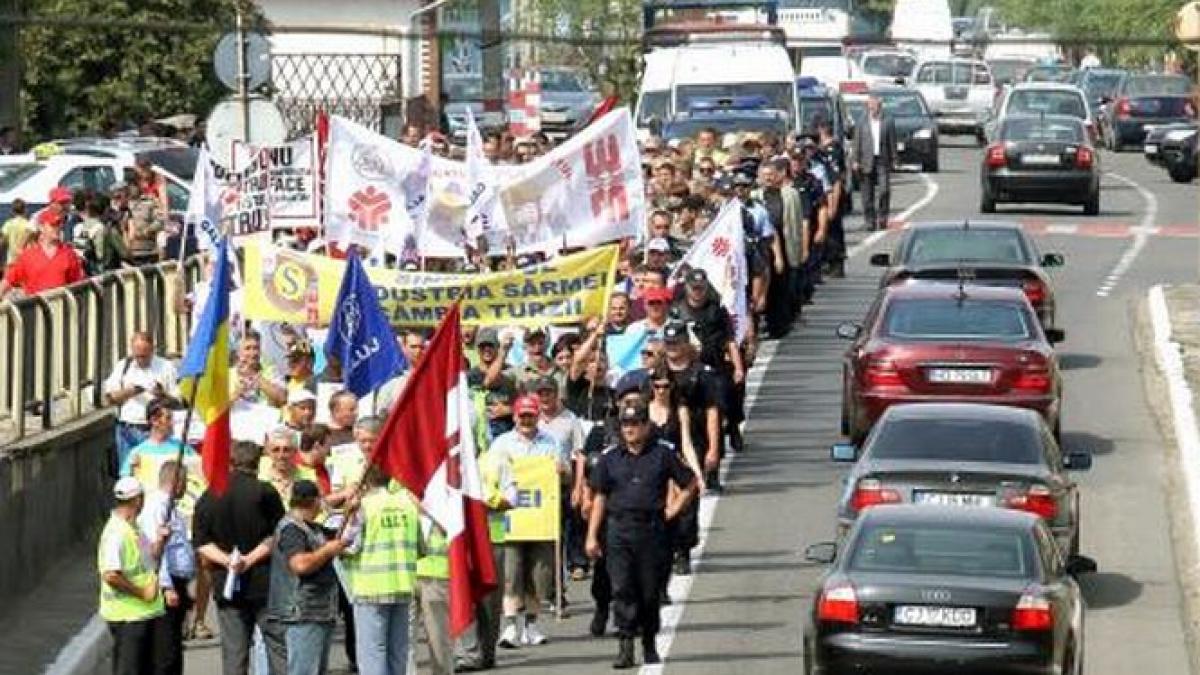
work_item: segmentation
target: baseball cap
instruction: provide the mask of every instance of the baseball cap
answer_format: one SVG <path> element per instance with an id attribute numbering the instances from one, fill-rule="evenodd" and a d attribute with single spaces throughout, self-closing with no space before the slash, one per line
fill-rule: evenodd
<path id="1" fill-rule="evenodd" d="M 498 334 L 495 328 L 486 328 L 486 327 L 479 330 L 476 337 L 475 344 L 478 347 L 488 344 L 495 346 L 499 344 Z"/>
<path id="2" fill-rule="evenodd" d="M 114 486 L 113 493 L 115 498 L 122 501 L 132 499 L 143 494 L 143 488 L 138 479 L 131 476 L 127 476 L 119 479 Z"/>
<path id="3" fill-rule="evenodd" d="M 526 395 L 517 399 L 514 405 L 514 414 L 518 416 L 523 415 L 538 415 L 540 412 L 540 403 L 536 397 Z"/>
<path id="4" fill-rule="evenodd" d="M 307 402 L 316 402 L 316 397 L 314 393 L 305 388 L 300 388 L 298 389 L 294 389 L 289 392 L 287 398 L 287 405 L 295 405 Z"/>
<path id="5" fill-rule="evenodd" d="M 314 352 L 312 344 L 306 339 L 298 339 L 290 345 L 287 354 L 288 357 L 313 356 Z"/>
<path id="6" fill-rule="evenodd" d="M 70 203 L 73 199 L 72 191 L 68 188 L 59 186 L 50 190 L 49 199 L 51 203 Z"/>
<path id="7" fill-rule="evenodd" d="M 740 171 L 733 173 L 733 184 L 736 186 L 751 186 L 755 184 L 755 180 L 745 173 Z"/>
<path id="8" fill-rule="evenodd" d="M 669 288 L 656 287 L 643 290 L 643 297 L 646 302 L 671 302 L 673 298 L 673 293 Z"/>
<path id="9" fill-rule="evenodd" d="M 648 372 L 641 369 L 626 372 L 617 382 L 614 388 L 614 394 L 619 399 L 630 393 L 639 393 L 645 390 L 645 387 L 648 380 Z"/>
<path id="10" fill-rule="evenodd" d="M 48 209 L 45 209 L 38 214 L 37 218 L 38 224 L 45 225 L 56 227 L 61 227 L 63 218 L 62 214 Z"/>
<path id="11" fill-rule="evenodd" d="M 290 499 L 290 503 L 294 505 L 301 502 L 310 502 L 320 498 L 320 493 L 317 484 L 310 480 L 303 479 L 295 482 L 292 487 Z"/>
<path id="12" fill-rule="evenodd" d="M 557 381 L 551 376 L 544 375 L 533 378 L 529 383 L 528 391 L 537 392 L 551 390 L 558 392 L 560 387 Z"/>
<path id="13" fill-rule="evenodd" d="M 715 181 L 716 190 L 723 192 L 728 192 L 734 190 L 734 182 L 732 177 L 728 175 L 723 175 Z"/>
<path id="14" fill-rule="evenodd" d="M 708 281 L 706 271 L 700 268 L 693 268 L 686 274 L 686 284 L 689 286 L 702 286 L 706 285 Z"/>
<path id="15" fill-rule="evenodd" d="M 671 322 L 664 327 L 663 336 L 664 343 L 671 344 L 687 343 L 688 339 L 686 326 L 680 322 Z"/>
<path id="16" fill-rule="evenodd" d="M 648 410 L 643 406 L 631 405 L 622 407 L 619 413 L 619 422 L 634 422 L 643 423 L 649 420 Z"/>
<path id="17" fill-rule="evenodd" d="M 646 251 L 651 252 L 657 252 L 670 253 L 670 243 L 664 238 L 660 237 L 656 237 L 649 240 L 646 245 Z"/>

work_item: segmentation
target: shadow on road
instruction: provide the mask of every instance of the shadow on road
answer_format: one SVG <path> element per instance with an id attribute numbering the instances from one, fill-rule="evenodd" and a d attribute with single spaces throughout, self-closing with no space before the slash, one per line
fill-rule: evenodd
<path id="1" fill-rule="evenodd" d="M 1079 582 L 1089 609 L 1101 609 L 1119 607 L 1130 604 L 1140 596 L 1143 588 L 1142 583 L 1123 574 L 1101 572 L 1082 576 Z"/>
<path id="2" fill-rule="evenodd" d="M 1112 454 L 1117 444 L 1111 439 L 1087 432 L 1073 431 L 1064 431 L 1062 435 L 1062 445 L 1065 450 L 1075 452 L 1088 452 L 1095 456 Z"/>
<path id="3" fill-rule="evenodd" d="M 1096 368 L 1100 366 L 1103 362 L 1103 358 L 1092 354 L 1080 354 L 1068 353 L 1058 355 L 1059 367 L 1064 370 L 1076 370 Z"/>

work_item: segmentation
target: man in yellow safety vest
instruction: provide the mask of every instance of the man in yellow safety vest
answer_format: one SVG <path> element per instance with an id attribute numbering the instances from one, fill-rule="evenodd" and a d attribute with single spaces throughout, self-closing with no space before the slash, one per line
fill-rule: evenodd
<path id="1" fill-rule="evenodd" d="M 112 659 L 114 675 L 138 675 L 150 671 L 155 661 L 154 634 L 165 611 L 159 580 L 155 571 L 157 567 L 150 554 L 152 544 L 140 535 L 135 523 L 144 501 L 143 489 L 137 478 L 123 477 L 114 485 L 114 495 L 117 502 L 101 535 L 98 551 L 98 568 L 100 579 L 99 613 L 107 623 L 114 642 Z"/>

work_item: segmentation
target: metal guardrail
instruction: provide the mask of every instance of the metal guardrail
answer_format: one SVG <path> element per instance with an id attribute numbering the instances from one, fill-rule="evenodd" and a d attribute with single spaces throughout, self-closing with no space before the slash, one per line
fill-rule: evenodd
<path id="1" fill-rule="evenodd" d="M 203 260 L 197 255 L 180 264 L 175 261 L 115 271 L 34 296 L 0 303 L 0 451 L 10 443 L 71 421 L 104 406 L 103 383 L 117 363 L 126 356 L 130 338 L 137 331 L 150 331 L 160 354 L 171 358 L 183 354 L 192 319 L 180 301 L 202 276 Z"/>

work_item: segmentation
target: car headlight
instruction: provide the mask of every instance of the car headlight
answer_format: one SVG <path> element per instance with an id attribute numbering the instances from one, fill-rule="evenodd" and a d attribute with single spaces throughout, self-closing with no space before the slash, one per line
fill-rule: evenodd
<path id="1" fill-rule="evenodd" d="M 1183 130 L 1176 130 L 1168 132 L 1165 136 L 1165 140 L 1170 141 L 1181 141 L 1186 139 L 1197 133 L 1195 130 L 1189 130 L 1185 129 Z"/>
<path id="2" fill-rule="evenodd" d="M 933 130 L 929 128 L 925 128 L 917 130 L 913 133 L 912 138 L 917 139 L 928 139 L 932 138 Z"/>

